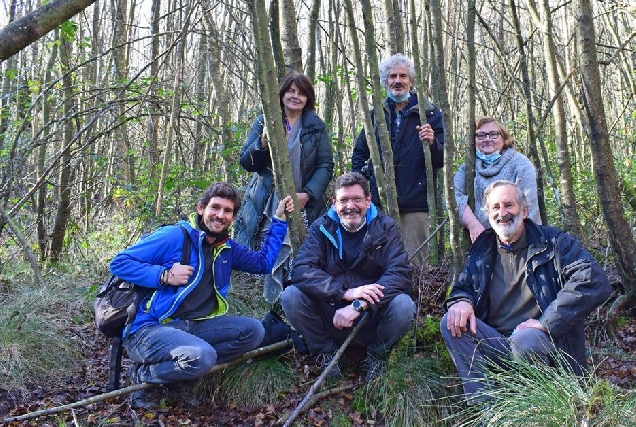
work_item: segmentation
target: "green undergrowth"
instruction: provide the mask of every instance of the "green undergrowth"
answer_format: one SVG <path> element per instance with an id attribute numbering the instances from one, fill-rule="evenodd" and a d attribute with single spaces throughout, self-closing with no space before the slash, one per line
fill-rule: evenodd
<path id="1" fill-rule="evenodd" d="M 591 376 L 581 378 L 574 376 L 560 363 L 554 367 L 515 358 L 507 362 L 510 369 L 503 370 L 494 364 L 488 364 L 486 371 L 486 381 L 494 386 L 484 389 L 478 398 L 486 403 L 466 407 L 447 419 L 454 425 L 463 426 L 481 425 L 486 426 L 621 426 L 636 426 L 636 393 L 618 388 L 601 379 Z M 557 355 L 561 363 L 566 357 Z"/>

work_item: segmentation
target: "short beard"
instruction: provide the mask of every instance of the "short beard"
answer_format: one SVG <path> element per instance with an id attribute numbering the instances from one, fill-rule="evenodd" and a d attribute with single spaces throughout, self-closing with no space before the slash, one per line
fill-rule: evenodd
<path id="1" fill-rule="evenodd" d="M 221 241 L 229 238 L 229 233 L 227 228 L 220 232 L 214 232 L 208 229 L 203 220 L 202 215 L 197 215 L 197 225 L 199 229 L 205 232 L 206 236 L 213 238 L 217 241 Z"/>
<path id="2" fill-rule="evenodd" d="M 513 237 L 519 230 L 523 223 L 523 216 L 521 211 L 516 215 L 508 214 L 504 216 L 498 216 L 495 218 L 490 217 L 489 220 L 491 226 L 500 238 L 507 240 Z M 512 219 L 511 223 L 504 225 L 500 225 L 498 221 L 504 220 L 502 219 L 508 220 Z"/>

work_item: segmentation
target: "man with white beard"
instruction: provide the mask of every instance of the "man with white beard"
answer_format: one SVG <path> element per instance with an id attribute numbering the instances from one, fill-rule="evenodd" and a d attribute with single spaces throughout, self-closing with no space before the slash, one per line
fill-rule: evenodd
<path id="1" fill-rule="evenodd" d="M 513 356 L 542 362 L 552 366 L 563 362 L 572 373 L 580 375 L 586 366 L 584 318 L 608 298 L 612 290 L 604 271 L 591 254 L 580 246 L 576 238 L 556 228 L 538 225 L 527 218 L 529 209 L 525 193 L 512 182 L 500 180 L 492 183 L 484 193 L 483 205 L 492 228 L 485 231 L 475 240 L 463 269 L 444 304 L 446 312 L 441 322 L 441 330 L 444 341 L 462 380 L 465 395 L 470 405 L 489 399 L 484 392 L 484 365 L 493 362 L 505 368 L 505 360 Z"/>

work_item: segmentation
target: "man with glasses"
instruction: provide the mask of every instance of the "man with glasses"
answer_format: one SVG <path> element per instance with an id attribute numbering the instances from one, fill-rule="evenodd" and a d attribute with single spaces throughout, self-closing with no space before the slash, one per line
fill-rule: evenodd
<path id="1" fill-rule="evenodd" d="M 419 100 L 414 90 L 415 78 L 415 68 L 412 60 L 400 54 L 395 54 L 380 64 L 380 83 L 387 91 L 387 97 L 383 101 L 383 111 L 371 111 L 376 134 L 368 140 L 363 129 L 358 137 L 352 155 L 352 171 L 360 172 L 369 171 L 372 199 L 376 206 L 381 208 L 375 177 L 371 173 L 369 141 L 375 141 L 380 149 L 380 143 L 377 122 L 383 117 L 389 131 L 393 160 L 398 205 L 403 239 L 409 256 L 413 257 L 412 264 L 422 269 L 428 257 L 428 246 L 416 252 L 428 238 L 429 230 L 427 180 L 435 178 L 427 176 L 424 149 L 428 149 L 434 170 L 443 167 L 443 153 L 444 129 L 441 111 L 428 100 Z M 423 124 L 420 117 L 427 118 Z"/>
<path id="2" fill-rule="evenodd" d="M 356 336 L 355 341 L 366 348 L 366 381 L 370 380 L 382 372 L 392 348 L 410 328 L 415 314 L 415 305 L 410 296 L 412 271 L 396 222 L 391 218 L 380 213 L 372 202 L 368 182 L 359 172 L 349 172 L 335 180 L 335 202 L 327 213 L 312 224 L 294 262 L 291 285 L 284 290 L 281 296 L 281 303 L 287 319 L 304 337 L 319 367 L 324 367 L 332 360 L 339 346 L 347 337 L 364 312 L 368 312 L 368 319 Z M 335 378 L 341 375 L 342 363 L 333 367 L 327 377 Z"/>

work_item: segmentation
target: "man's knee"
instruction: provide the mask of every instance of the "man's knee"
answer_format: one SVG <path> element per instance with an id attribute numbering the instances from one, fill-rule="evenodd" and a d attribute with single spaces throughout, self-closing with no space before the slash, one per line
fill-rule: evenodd
<path id="1" fill-rule="evenodd" d="M 217 354 L 212 346 L 182 346 L 177 348 L 173 351 L 175 363 L 178 371 L 182 372 L 190 378 L 197 378 L 204 375 L 211 370 L 216 363 L 217 358 Z"/>
<path id="2" fill-rule="evenodd" d="M 550 354 L 555 350 L 554 344 L 547 333 L 535 328 L 527 328 L 515 332 L 510 338 L 510 344 L 511 350 L 514 356 L 527 360 L 539 360 L 546 364 L 551 364 Z"/>
<path id="3" fill-rule="evenodd" d="M 399 294 L 393 298 L 388 307 L 388 314 L 396 324 L 402 325 L 406 325 L 407 329 L 410 327 L 415 317 L 416 307 L 411 297 L 406 294 Z"/>
<path id="4" fill-rule="evenodd" d="M 304 293 L 294 285 L 290 285 L 284 289 L 280 297 L 281 305 L 286 315 L 289 313 L 293 313 L 300 308 L 303 301 L 306 297 Z"/>

